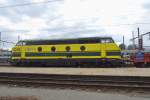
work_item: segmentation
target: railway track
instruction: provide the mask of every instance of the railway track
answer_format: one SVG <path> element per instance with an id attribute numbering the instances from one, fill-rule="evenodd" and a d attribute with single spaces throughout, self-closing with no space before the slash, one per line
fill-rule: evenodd
<path id="1" fill-rule="evenodd" d="M 11 64 L 9 63 L 0 63 L 0 67 L 3 66 L 11 66 Z"/>
<path id="2" fill-rule="evenodd" d="M 130 88 L 139 89 L 150 90 L 150 77 L 139 77 L 133 76 L 106 76 L 98 75 L 94 76 L 84 75 L 86 76 L 80 75 L 57 75 L 51 74 L 53 75 L 43 74 L 35 74 L 11 73 L 0 73 L 0 84 L 16 84 L 31 85 L 50 86 L 54 85 L 71 86 L 80 86 L 97 87 L 106 87 L 123 88 Z"/>

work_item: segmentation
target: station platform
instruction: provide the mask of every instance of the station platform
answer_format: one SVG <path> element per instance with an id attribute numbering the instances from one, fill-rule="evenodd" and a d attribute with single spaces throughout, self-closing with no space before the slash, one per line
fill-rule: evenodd
<path id="1" fill-rule="evenodd" d="M 71 75 L 103 75 L 108 76 L 106 75 L 111 76 L 146 76 L 150 77 L 150 68 L 52 68 L 36 67 L 38 68 L 34 67 L 10 67 L 6 66 L 8 67 L 0 67 L 0 73 L 22 73 L 43 74 L 58 74 L 62 75 L 60 74 Z"/>

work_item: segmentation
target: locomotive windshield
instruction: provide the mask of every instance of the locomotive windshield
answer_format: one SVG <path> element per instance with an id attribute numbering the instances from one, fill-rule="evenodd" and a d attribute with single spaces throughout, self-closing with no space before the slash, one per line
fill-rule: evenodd
<path id="1" fill-rule="evenodd" d="M 18 46 L 22 46 L 26 45 L 26 42 L 24 41 L 20 41 L 15 45 Z"/>

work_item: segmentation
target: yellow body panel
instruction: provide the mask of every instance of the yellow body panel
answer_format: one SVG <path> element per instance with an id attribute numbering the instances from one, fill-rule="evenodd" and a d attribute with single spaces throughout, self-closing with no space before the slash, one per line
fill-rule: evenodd
<path id="1" fill-rule="evenodd" d="M 108 51 L 111 52 L 119 51 L 120 53 L 120 48 L 114 43 L 95 43 L 91 44 L 67 44 L 51 45 L 34 45 L 26 46 L 28 45 L 24 46 L 16 46 L 13 48 L 12 49 L 12 53 L 21 53 L 21 57 L 16 57 L 12 56 L 12 59 L 57 59 L 61 58 L 65 59 L 65 58 L 67 59 L 69 58 L 65 56 L 37 56 L 27 57 L 26 58 L 25 53 L 52 53 L 51 51 L 51 47 L 55 46 L 54 47 L 56 48 L 56 52 L 54 53 L 64 52 L 62 53 L 67 53 L 66 51 L 66 47 L 69 46 L 71 48 L 69 52 L 71 53 L 74 52 L 82 53 L 83 51 L 80 50 L 81 45 L 82 46 L 86 46 L 84 47 L 86 48 L 84 52 L 98 52 L 102 55 L 98 56 L 73 56 L 70 58 L 69 59 L 78 58 L 108 58 L 121 59 L 121 56 L 119 55 L 107 56 L 106 52 Z M 38 47 L 42 47 L 42 52 L 38 52 Z"/>

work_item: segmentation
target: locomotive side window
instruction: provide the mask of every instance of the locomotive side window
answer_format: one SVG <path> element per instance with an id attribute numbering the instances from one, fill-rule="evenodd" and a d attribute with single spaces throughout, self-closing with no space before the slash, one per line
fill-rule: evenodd
<path id="1" fill-rule="evenodd" d="M 54 52 L 56 51 L 56 49 L 53 45 L 53 47 L 51 47 L 51 51 Z"/>
<path id="2" fill-rule="evenodd" d="M 38 47 L 38 52 L 42 52 L 42 47 Z"/>
<path id="3" fill-rule="evenodd" d="M 78 40 L 80 44 L 93 43 L 99 43 L 99 39 L 93 38 L 89 39 L 80 39 Z"/>
<path id="4" fill-rule="evenodd" d="M 66 48 L 67 53 L 68 52 L 70 51 L 70 47 L 68 45 Z"/>

